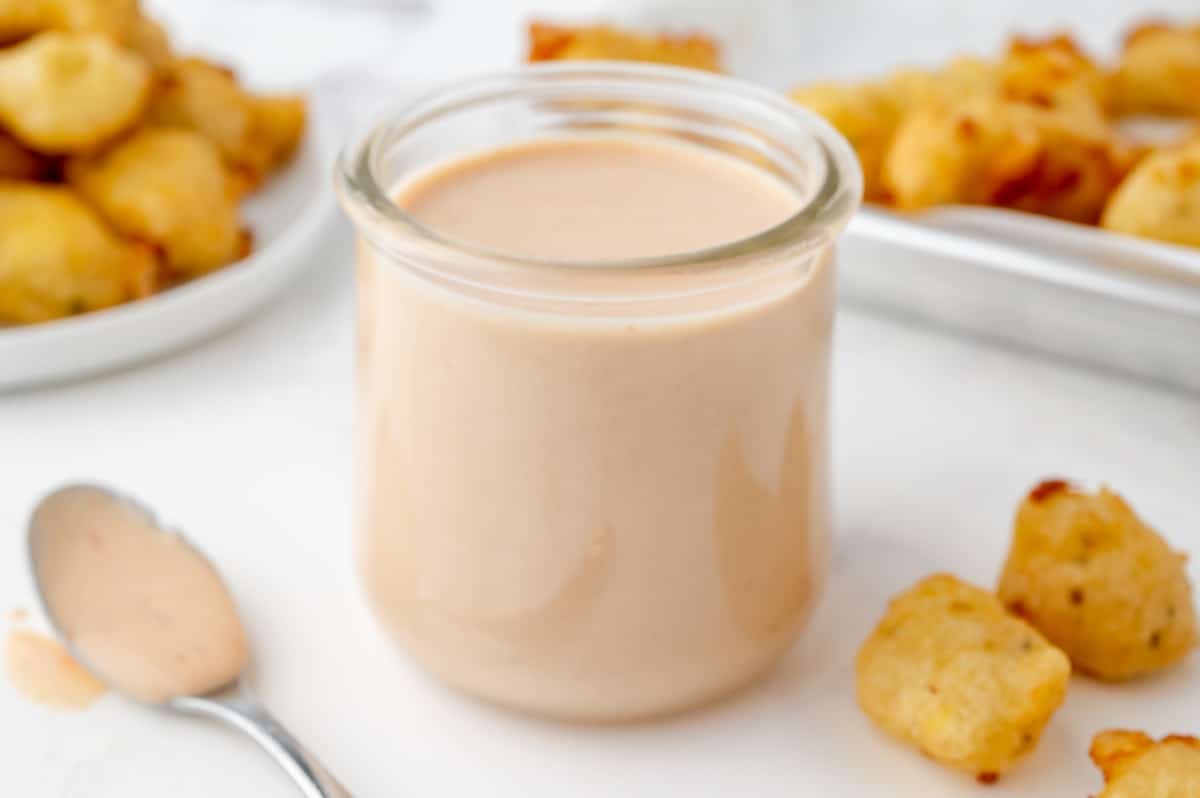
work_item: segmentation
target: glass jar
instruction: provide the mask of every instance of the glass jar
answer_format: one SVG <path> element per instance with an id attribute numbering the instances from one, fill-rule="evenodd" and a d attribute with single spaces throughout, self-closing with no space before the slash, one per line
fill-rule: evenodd
<path id="1" fill-rule="evenodd" d="M 381 625 L 415 660 L 441 679 L 474 694 L 531 712 L 578 719 L 629 719 L 679 710 L 722 695 L 762 674 L 787 650 L 811 613 L 825 580 L 830 542 L 829 378 L 834 297 L 833 243 L 861 198 L 861 176 L 850 146 L 826 123 L 774 93 L 730 79 L 674 68 L 594 62 L 526 68 L 461 82 L 416 100 L 345 151 L 338 169 L 339 195 L 358 232 L 357 296 L 356 533 L 361 580 Z M 734 156 L 772 174 L 795 190 L 799 211 L 757 236 L 697 252 L 642 260 L 577 262 L 521 260 L 448 240 L 410 216 L 393 200 L 401 186 L 437 163 L 539 137 L 600 132 L 679 139 Z"/>

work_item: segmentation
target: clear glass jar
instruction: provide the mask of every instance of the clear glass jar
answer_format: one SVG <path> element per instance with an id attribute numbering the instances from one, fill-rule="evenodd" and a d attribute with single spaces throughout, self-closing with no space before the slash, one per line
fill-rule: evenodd
<path id="1" fill-rule="evenodd" d="M 829 366 L 834 301 L 833 244 L 861 197 L 861 176 L 849 145 L 825 123 L 777 94 L 729 79 L 678 69 L 593 62 L 528 68 L 460 82 L 408 105 L 344 153 L 338 175 L 340 195 L 359 236 L 356 497 L 358 561 L 366 595 L 383 626 L 417 662 L 450 684 L 506 705 L 563 718 L 628 719 L 679 710 L 724 694 L 763 673 L 790 646 L 813 608 L 825 580 L 830 537 Z M 523 261 L 445 239 L 404 212 L 393 199 L 399 187 L 434 164 L 541 136 L 586 131 L 674 138 L 722 151 L 770 172 L 796 190 L 799 212 L 755 237 L 684 255 L 618 262 Z"/>

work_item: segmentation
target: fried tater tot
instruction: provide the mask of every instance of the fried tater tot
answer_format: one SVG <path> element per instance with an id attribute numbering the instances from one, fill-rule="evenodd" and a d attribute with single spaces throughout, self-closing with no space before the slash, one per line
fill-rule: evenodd
<path id="1" fill-rule="evenodd" d="M 162 249 L 167 264 L 176 274 L 191 277 L 210 272 L 245 255 L 250 241 L 238 222 L 236 203 L 230 179 L 216 146 L 196 131 L 161 128 L 144 128 L 97 158 L 72 160 L 67 166 L 67 180 L 119 230 L 129 236 L 156 244 Z"/>
<path id="2" fill-rule="evenodd" d="M 19 324 L 36 323 L 112 306 L 153 291 L 156 263 L 150 249 L 121 240 L 75 192 L 60 186 L 0 180 L 0 322 Z"/>
<path id="3" fill-rule="evenodd" d="M 884 156 L 900 119 L 894 104 L 874 86 L 831 83 L 818 83 L 796 89 L 789 94 L 793 100 L 822 116 L 843 134 L 855 149 L 864 175 L 865 196 L 868 201 L 883 201 L 886 196 L 882 181 L 882 171 Z"/>
<path id="4" fill-rule="evenodd" d="M 1200 139 L 1185 146 L 1157 151 L 1142 159 L 1118 187 L 1109 200 L 1100 221 L 1102 227 L 1114 231 L 1183 245 L 1200 246 Z"/>
<path id="5" fill-rule="evenodd" d="M 160 70 L 168 66 L 172 59 L 169 38 L 164 28 L 156 22 L 139 13 L 132 23 L 126 41 L 128 47 L 137 53 L 153 67 Z"/>
<path id="6" fill-rule="evenodd" d="M 62 33 L 43 33 L 0 53 L 0 120 L 13 136 L 32 149 L 49 154 L 66 154 L 93 150 L 133 125 L 145 107 L 151 83 L 150 70 L 142 59 L 118 47 L 105 37 L 94 34 Z"/>
<path id="7" fill-rule="evenodd" d="M 1141 26 L 1128 35 L 1117 69 L 1113 78 L 1116 108 L 1120 113 L 1131 114 L 1200 115 L 1200 26 L 1175 26 L 1154 23 Z"/>
<path id="8" fill-rule="evenodd" d="M 1010 41 L 1006 54 L 999 64 L 998 73 L 1000 88 L 1006 98 L 1029 103 L 1042 108 L 1055 108 L 1086 116 L 1093 120 L 1102 120 L 1111 102 L 1111 89 L 1108 77 L 1071 37 L 1060 34 L 1044 39 L 1032 39 L 1016 37 Z"/>
<path id="9" fill-rule="evenodd" d="M 1200 739 L 1190 736 L 1170 735 L 1157 742 L 1142 732 L 1114 730 L 1100 733 L 1094 737 L 1090 750 L 1091 758 L 1103 774 L 1106 786 L 1097 798 L 1200 798 Z"/>
<path id="10" fill-rule="evenodd" d="M 53 163 L 48 159 L 23 147 L 18 142 L 0 132 L 0 179 L 41 180 L 48 176 L 52 169 Z"/>
<path id="11" fill-rule="evenodd" d="M 1016 513 L 1012 546 L 999 581 L 998 594 L 1011 611 L 1026 619 L 1066 652 L 1078 670 L 1104 680 L 1118 681 L 1135 678 L 1177 663 L 1197 645 L 1197 621 L 1183 555 L 1172 550 L 1159 534 L 1143 522 L 1118 495 L 1104 488 L 1092 496 L 1060 480 L 1047 480 L 1033 489 Z"/>
<path id="12" fill-rule="evenodd" d="M 947 104 L 961 101 L 966 98 L 994 92 L 998 84 L 998 71 L 995 64 L 970 56 L 959 56 L 942 68 L 934 70 L 912 68 L 898 69 L 878 85 L 877 89 L 893 106 L 897 114 L 903 115 L 932 104 Z"/>
<path id="13" fill-rule="evenodd" d="M 529 41 L 528 61 L 532 62 L 556 60 L 620 60 L 659 63 L 716 72 L 721 71 L 719 48 L 712 39 L 699 35 L 672 36 L 668 35 L 648 36 L 603 25 L 584 27 L 567 27 L 533 21 L 529 27 Z"/>
<path id="14" fill-rule="evenodd" d="M 241 159 L 249 145 L 252 132 L 254 111 L 251 99 L 239 86 L 232 71 L 219 65 L 196 58 L 181 58 L 173 61 L 166 67 L 159 90 L 153 99 L 147 114 L 148 121 L 155 124 L 196 130 L 214 142 L 228 160 L 235 162 Z"/>
<path id="15" fill-rule="evenodd" d="M 11 42 L 46 30 L 59 30 L 102 34 L 115 41 L 125 41 L 137 15 L 137 0 L 0 0 L 0 42 Z"/>
<path id="16" fill-rule="evenodd" d="M 1019 108 L 992 95 L 979 95 L 966 100 L 956 107 L 950 104 L 930 103 L 907 115 L 897 130 L 884 160 L 882 178 L 885 188 L 899 209 L 914 210 L 945 203 L 989 204 L 1003 186 L 1010 185 L 1036 168 L 1042 147 L 1041 138 Z"/>
<path id="17" fill-rule="evenodd" d="M 172 61 L 166 68 L 163 86 L 152 102 L 147 116 L 153 125 L 197 130 L 216 144 L 225 160 L 237 174 L 245 190 L 255 187 L 271 172 L 286 162 L 294 151 L 304 131 L 306 113 L 303 98 L 291 96 L 254 96 L 243 90 L 229 69 L 199 59 L 188 58 Z"/>
<path id="18" fill-rule="evenodd" d="M 1071 669 L 1067 657 L 1025 622 L 1008 614 L 995 596 L 946 574 L 931 575 L 890 602 L 887 612 L 857 654 L 857 697 L 864 712 L 883 729 L 916 746 L 935 761 L 975 774 L 979 780 L 990 784 L 1036 747 L 1045 726 L 1064 699 Z"/>
<path id="19" fill-rule="evenodd" d="M 283 166 L 294 154 L 303 135 L 306 124 L 306 103 L 300 96 L 258 96 L 252 98 L 252 120 L 250 141 L 239 165 L 239 172 L 250 188 L 256 187 L 268 175 Z"/>
<path id="20" fill-rule="evenodd" d="M 958 104 L 930 104 L 908 115 L 897 130 L 883 162 L 883 184 L 898 208 L 909 210 L 954 203 L 1003 206 L 1085 223 L 1096 223 L 1111 192 L 1121 182 L 1132 157 L 1105 125 L 1095 127 L 1092 120 L 1081 120 L 1053 109 L 1045 109 L 993 95 L 980 95 Z"/>

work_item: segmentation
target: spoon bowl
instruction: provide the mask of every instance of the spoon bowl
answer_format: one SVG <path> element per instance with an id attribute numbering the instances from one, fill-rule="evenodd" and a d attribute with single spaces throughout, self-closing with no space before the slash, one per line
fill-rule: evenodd
<path id="1" fill-rule="evenodd" d="M 219 720 L 245 733 L 272 756 L 307 798 L 349 798 L 350 794 L 249 692 L 244 675 L 249 659 L 249 645 L 232 597 L 212 563 L 178 531 L 164 528 L 149 508 L 132 498 L 95 483 L 62 486 L 44 497 L 34 508 L 27 527 L 27 551 L 35 588 L 46 618 L 64 647 L 78 662 L 112 690 L 141 703 Z"/>

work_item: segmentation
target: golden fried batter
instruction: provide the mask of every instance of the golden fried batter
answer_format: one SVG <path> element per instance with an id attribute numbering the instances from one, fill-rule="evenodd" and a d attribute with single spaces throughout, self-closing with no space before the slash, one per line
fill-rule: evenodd
<path id="1" fill-rule="evenodd" d="M 140 116 L 147 100 L 151 81 L 150 72 L 144 61 L 97 34 L 44 33 L 0 53 L 0 122 L 20 141 L 32 149 L 51 154 L 63 154 L 92 150 L 130 127 Z"/>
<path id="2" fill-rule="evenodd" d="M 162 69 L 168 66 L 172 59 L 169 38 L 164 28 L 156 22 L 143 15 L 139 14 L 132 23 L 127 38 L 127 46 L 138 54 L 156 69 Z"/>
<path id="3" fill-rule="evenodd" d="M 858 702 L 869 717 L 888 732 L 912 744 L 937 761 L 973 773 L 983 782 L 993 781 L 1036 747 L 1044 728 L 1065 697 L 1070 671 L 1068 658 L 1027 623 L 1008 614 L 995 596 L 946 574 L 932 575 L 891 601 L 885 615 L 859 651 L 856 662 Z"/>
<path id="4" fill-rule="evenodd" d="M 116 41 L 125 41 L 137 13 L 137 0 L 0 0 L 0 41 L 12 41 L 48 30 L 61 30 L 102 34 Z"/>
<path id="5" fill-rule="evenodd" d="M 1113 79 L 1116 105 L 1120 112 L 1128 114 L 1138 113 L 1176 115 L 1200 115 L 1200 25 L 1174 27 L 1162 24 L 1146 24 L 1132 31 L 1128 37 L 1117 69 Z"/>
<path id="6" fill-rule="evenodd" d="M 1111 102 L 1109 78 L 1070 37 L 1062 34 L 1041 40 L 1017 37 L 1010 41 L 1007 53 L 1000 63 L 998 76 L 1000 88 L 1006 98 L 1048 109 L 1054 108 L 1080 114 L 1096 121 L 1101 121 Z"/>
<path id="7" fill-rule="evenodd" d="M 894 107 L 897 113 L 903 115 L 932 104 L 950 104 L 974 96 L 994 93 L 998 84 L 998 70 L 995 64 L 971 56 L 962 56 L 953 60 L 941 69 L 933 70 L 910 68 L 898 69 L 878 85 L 878 89 Z"/>
<path id="8" fill-rule="evenodd" d="M 589 27 L 570 27 L 534 22 L 529 25 L 530 46 L 527 59 L 532 62 L 555 60 L 624 60 L 666 64 L 717 72 L 721 71 L 719 49 L 713 40 L 699 35 L 675 36 L 664 35 L 652 36 L 638 34 L 602 25 Z"/>
<path id="9" fill-rule="evenodd" d="M 1127 680 L 1172 665 L 1188 654 L 1197 645 L 1197 621 L 1183 555 L 1176 552 L 1116 494 L 1104 488 L 1092 496 L 1056 479 L 1036 486 L 1017 511 L 1012 547 L 999 581 L 998 592 L 1005 605 L 1032 624 L 1066 652 L 1079 670 L 1106 680 Z"/>
<path id="10" fill-rule="evenodd" d="M 1192 246 L 1200 246 L 1200 140 L 1182 147 L 1157 151 L 1143 159 L 1123 181 L 1109 200 L 1100 222 L 1103 227 L 1118 232 Z"/>
<path id="11" fill-rule="evenodd" d="M 822 116 L 843 134 L 854 148 L 862 167 L 865 187 L 865 196 L 868 201 L 882 201 L 885 197 L 882 179 L 883 159 L 900 118 L 895 106 L 883 92 L 873 86 L 830 83 L 819 83 L 793 90 L 790 95 L 793 100 Z"/>
<path id="12" fill-rule="evenodd" d="M 52 167 L 51 162 L 46 158 L 23 147 L 17 142 L 0 132 L 0 179 L 40 180 L 47 176 Z"/>
<path id="13" fill-rule="evenodd" d="M 1157 742 L 1144 733 L 1128 731 L 1107 731 L 1098 734 L 1093 740 L 1089 755 L 1103 773 L 1107 785 L 1097 798 L 1200 798 L 1200 740 L 1192 736 L 1171 735 Z"/>
<path id="14" fill-rule="evenodd" d="M 77 159 L 68 164 L 67 180 L 119 230 L 132 237 L 154 243 L 162 248 L 167 264 L 180 275 L 189 277 L 204 274 L 246 255 L 248 240 L 238 222 L 236 202 L 227 172 L 215 145 L 196 131 L 146 127 L 95 159 Z"/>
<path id="15" fill-rule="evenodd" d="M 172 61 L 166 68 L 163 86 L 152 102 L 147 116 L 153 124 L 199 131 L 217 145 L 226 161 L 237 172 L 246 189 L 256 186 L 272 171 L 285 163 L 297 146 L 305 126 L 305 109 L 303 98 L 288 96 L 256 97 L 244 91 L 228 69 L 199 59 L 188 58 Z"/>
<path id="16" fill-rule="evenodd" d="M 103 223 L 97 214 L 69 189 L 59 186 L 0 180 L 0 323 L 35 323 L 111 306 L 149 292 L 155 272 L 155 260 L 148 249 L 123 241 Z"/>
<path id="17" fill-rule="evenodd" d="M 999 205 L 1086 223 L 1097 222 L 1107 198 L 1126 172 L 1130 156 L 1104 128 L 1094 129 L 1092 121 L 985 93 L 956 104 L 929 104 L 908 115 L 896 131 L 883 165 L 883 184 L 898 208 L 911 210 L 952 203 Z"/>

